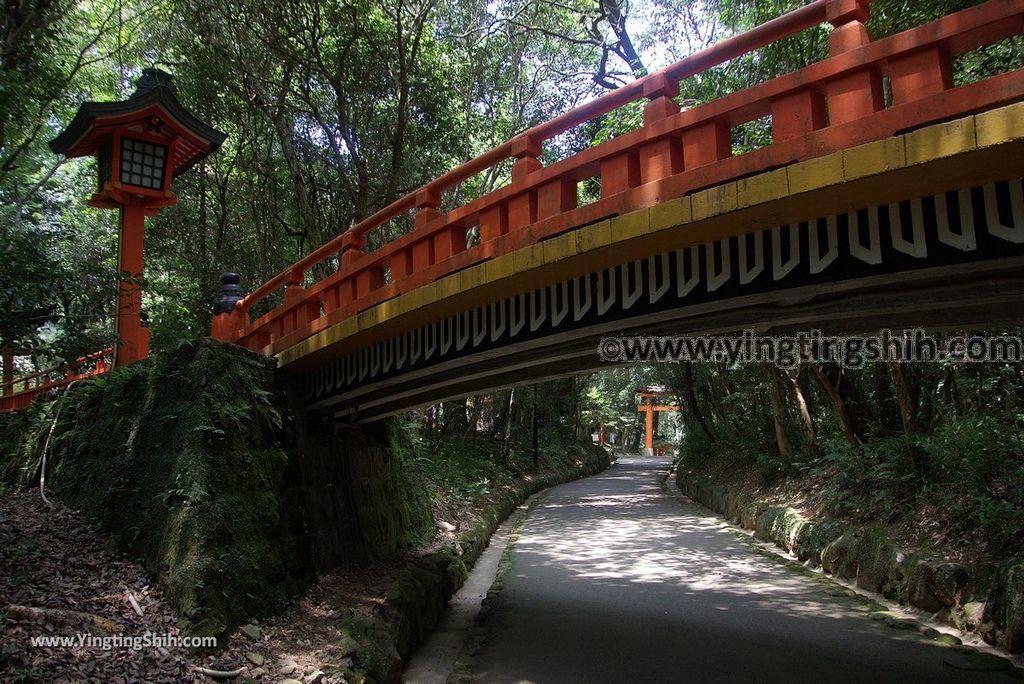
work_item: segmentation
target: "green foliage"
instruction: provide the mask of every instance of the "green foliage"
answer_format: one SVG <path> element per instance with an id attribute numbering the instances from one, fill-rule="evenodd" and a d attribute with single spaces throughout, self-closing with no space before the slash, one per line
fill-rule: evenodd
<path id="1" fill-rule="evenodd" d="M 41 448 L 38 442 L 39 435 L 46 427 L 45 416 L 49 415 L 49 407 L 41 402 L 37 402 L 24 410 L 0 414 L 0 492 L 26 485 L 36 474 Z"/>
<path id="2" fill-rule="evenodd" d="M 793 491 L 813 491 L 825 513 L 856 522 L 898 523 L 921 515 L 940 518 L 946 534 L 978 538 L 988 554 L 1004 555 L 1024 550 L 1024 450 L 1020 447 L 1023 422 L 1020 415 L 1023 389 L 1014 367 L 994 364 L 963 367 L 921 366 L 907 370 L 918 404 L 915 411 L 916 432 L 909 432 L 892 413 L 898 411 L 884 366 L 843 374 L 842 394 L 859 438 L 855 447 L 843 433 L 838 415 L 819 387 L 809 393 L 817 436 L 811 452 L 801 445 L 790 458 L 772 447 L 770 412 L 765 414 L 767 402 L 758 398 L 764 388 L 755 366 L 728 372 L 728 396 L 717 399 L 724 421 L 701 394 L 697 408 L 708 415 L 709 434 L 692 426 L 680 449 L 685 467 L 728 479 L 750 473 L 769 483 L 785 482 Z M 698 371 L 707 381 L 718 372 L 706 366 Z"/>
<path id="3" fill-rule="evenodd" d="M 992 417 L 971 413 L 940 425 L 932 435 L 919 435 L 909 444 L 903 437 L 880 437 L 866 442 L 863 453 L 857 454 L 835 434 L 826 438 L 827 446 L 821 459 L 808 465 L 811 476 L 829 474 L 831 479 L 822 491 L 829 513 L 858 520 L 892 520 L 922 507 L 942 514 L 950 526 L 963 533 L 975 528 L 991 549 L 1000 553 L 1020 549 L 1024 525 L 1024 498 L 1020 494 L 1024 479 L 1024 465 L 1012 445 L 1012 435 Z M 915 470 L 910 453 L 912 447 L 927 455 L 929 470 L 924 478 Z"/>
<path id="4" fill-rule="evenodd" d="M 1020 422 L 1009 431 L 990 415 L 968 414 L 940 427 L 923 445 L 935 467 L 934 484 L 928 495 L 941 501 L 940 505 L 950 510 L 951 514 L 980 529 L 992 548 L 1022 549 L 1021 538 L 1024 533 L 1024 458 L 1019 446 Z"/>
<path id="5" fill-rule="evenodd" d="M 985 487 L 1004 472 L 1008 463 L 1012 463 L 1014 450 L 1010 435 L 1005 432 L 997 419 L 990 415 L 969 414 L 938 427 L 926 446 L 937 478 L 946 481 L 958 478 L 974 487 Z"/>
<path id="6" fill-rule="evenodd" d="M 390 448 L 409 466 L 417 481 L 425 482 L 438 517 L 449 521 L 463 517 L 466 512 L 503 495 L 524 476 L 533 476 L 540 472 L 562 472 L 570 469 L 593 448 L 589 440 L 575 437 L 576 418 L 581 408 L 578 394 L 584 386 L 574 381 L 558 381 L 514 390 L 511 403 L 507 391 L 472 398 L 472 402 L 449 402 L 431 408 L 425 416 L 415 412 L 402 419 L 393 419 L 391 426 Z M 531 425 L 535 401 L 538 419 L 538 459 L 534 462 Z"/>

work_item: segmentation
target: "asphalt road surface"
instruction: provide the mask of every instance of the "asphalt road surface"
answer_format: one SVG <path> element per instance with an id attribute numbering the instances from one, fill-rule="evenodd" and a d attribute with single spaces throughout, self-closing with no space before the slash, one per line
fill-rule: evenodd
<path id="1" fill-rule="evenodd" d="M 931 642 L 914 632 L 897 630 L 869 618 L 863 600 L 828 593 L 829 587 L 753 551 L 752 546 L 696 507 L 664 493 L 658 480 L 667 465 L 663 459 L 624 458 L 600 475 L 555 488 L 529 513 L 511 552 L 512 564 L 494 609 L 482 625 L 487 635 L 478 653 L 467 663 L 477 682 L 521 684 L 675 682 L 871 682 L 1011 682 L 1007 673 L 964 671 L 942 663 L 957 651 Z"/>

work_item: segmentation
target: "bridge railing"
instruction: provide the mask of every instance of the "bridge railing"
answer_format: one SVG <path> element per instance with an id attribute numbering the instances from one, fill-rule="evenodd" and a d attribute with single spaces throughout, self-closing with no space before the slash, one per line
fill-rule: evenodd
<path id="1" fill-rule="evenodd" d="M 272 278 L 214 320 L 214 337 L 272 354 L 368 308 L 444 276 L 568 230 L 712 186 L 820 156 L 926 125 L 1024 98 L 1024 79 L 1019 69 L 975 83 L 953 88 L 952 57 L 1024 33 L 1024 0 L 993 0 L 886 39 L 872 41 L 865 26 L 870 0 L 818 0 L 742 34 L 734 36 L 531 129 L 438 178 L 377 212 Z M 828 59 L 684 112 L 675 101 L 681 80 L 827 21 L 832 27 Z M 646 100 L 642 127 L 545 167 L 539 159 L 545 142 L 579 125 L 639 100 Z M 469 177 L 512 159 L 512 183 L 442 215 L 441 196 Z M 732 129 L 767 116 L 771 119 L 772 141 L 767 146 L 741 154 L 732 153 Z M 415 211 L 414 230 L 370 253 L 364 253 L 368 234 L 409 211 Z M 248 320 L 251 306 L 284 287 L 284 303 L 255 320 Z M 338 257 L 339 270 L 306 288 L 306 274 L 314 265 Z M 600 198 L 580 207 L 577 183 L 595 177 L 600 180 Z M 479 228 L 479 245 L 467 246 L 467 230 Z"/>
<path id="2" fill-rule="evenodd" d="M 0 394 L 0 413 L 11 411 L 26 407 L 39 395 L 67 386 L 72 382 L 106 373 L 112 366 L 114 351 L 112 347 L 78 358 L 73 367 L 68 365 L 57 366 L 27 375 L 2 384 L 2 394 Z"/>

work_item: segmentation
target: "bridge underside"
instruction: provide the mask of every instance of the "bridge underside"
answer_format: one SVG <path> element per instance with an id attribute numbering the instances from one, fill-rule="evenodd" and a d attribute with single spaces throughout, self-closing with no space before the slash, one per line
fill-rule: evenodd
<path id="1" fill-rule="evenodd" d="M 813 287 L 776 297 L 756 296 L 733 299 L 712 314 L 693 311 L 688 319 L 684 311 L 674 319 L 665 318 L 648 324 L 614 326 L 608 329 L 548 339 L 507 349 L 500 355 L 469 355 L 450 365 L 440 364 L 430 373 L 396 377 L 366 385 L 365 390 L 325 397 L 330 378 L 316 373 L 306 377 L 307 397 L 313 407 L 333 407 L 339 416 L 349 416 L 358 422 L 371 422 L 412 408 L 490 390 L 595 371 L 610 366 L 600 358 L 597 347 L 603 334 L 673 335 L 724 334 L 750 329 L 766 335 L 822 329 L 826 334 L 842 334 L 919 326 L 938 329 L 1019 321 L 1024 299 L 1024 257 L 1003 260 L 981 275 L 966 269 L 936 269 L 923 274 L 911 285 L 895 281 L 860 282 L 821 296 Z"/>
<path id="2" fill-rule="evenodd" d="M 946 328 L 1020 321 L 1024 291 L 1024 148 L 1020 104 L 731 183 L 578 229 L 439 281 L 362 314 L 348 326 L 324 332 L 279 355 L 283 368 L 302 377 L 307 407 L 325 409 L 358 422 L 370 422 L 413 407 L 491 389 L 602 368 L 597 341 L 606 334 L 717 334 L 752 329 L 764 333 L 818 329 L 835 334 L 920 326 Z"/>

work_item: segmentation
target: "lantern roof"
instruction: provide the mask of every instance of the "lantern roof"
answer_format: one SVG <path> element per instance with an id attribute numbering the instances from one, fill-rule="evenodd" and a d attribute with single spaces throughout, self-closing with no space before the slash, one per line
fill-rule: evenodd
<path id="1" fill-rule="evenodd" d="M 159 69 L 146 68 L 136 83 L 136 90 L 127 100 L 112 102 L 83 102 L 69 126 L 48 144 L 53 152 L 71 158 L 98 154 L 99 147 L 110 140 L 116 130 L 134 130 L 176 141 L 173 154 L 173 177 L 187 170 L 220 147 L 227 135 L 200 120 L 179 102 L 171 75 Z"/>

